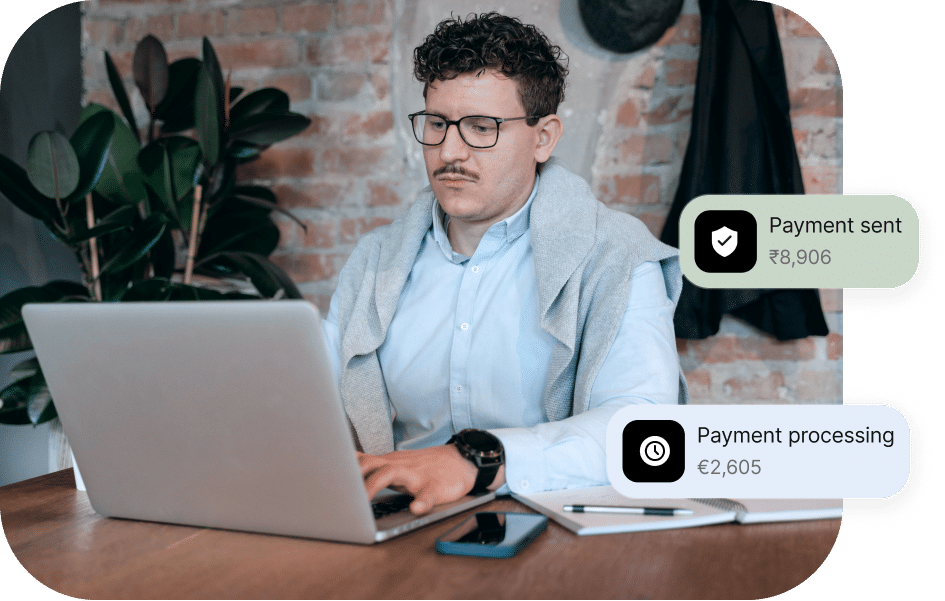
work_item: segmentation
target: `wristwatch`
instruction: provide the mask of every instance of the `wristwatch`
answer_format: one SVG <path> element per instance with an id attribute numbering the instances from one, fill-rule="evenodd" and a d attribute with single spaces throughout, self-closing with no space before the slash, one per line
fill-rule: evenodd
<path id="1" fill-rule="evenodd" d="M 489 432 L 477 429 L 464 429 L 450 438 L 446 444 L 454 444 L 462 456 L 473 463 L 478 468 L 478 475 L 472 493 L 484 492 L 495 479 L 498 471 L 504 463 L 504 450 L 500 440 Z"/>

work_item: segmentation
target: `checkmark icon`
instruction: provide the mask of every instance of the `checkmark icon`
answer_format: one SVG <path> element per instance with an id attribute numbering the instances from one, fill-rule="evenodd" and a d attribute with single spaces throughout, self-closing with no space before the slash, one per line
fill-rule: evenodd
<path id="1" fill-rule="evenodd" d="M 726 238 L 726 239 L 719 242 L 719 245 L 723 245 L 724 246 L 726 242 L 728 242 L 732 237 L 731 235 Z"/>

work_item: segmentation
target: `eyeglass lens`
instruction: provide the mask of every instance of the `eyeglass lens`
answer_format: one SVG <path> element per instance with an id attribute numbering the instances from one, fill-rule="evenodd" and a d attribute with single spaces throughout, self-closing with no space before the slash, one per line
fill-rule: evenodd
<path id="1" fill-rule="evenodd" d="M 460 119 L 458 125 L 460 136 L 469 146 L 477 148 L 485 148 L 493 146 L 497 143 L 499 127 L 498 123 L 494 118 L 474 116 L 468 116 Z M 414 131 L 417 141 L 427 145 L 438 145 L 445 140 L 448 127 L 447 121 L 441 117 L 427 114 L 420 114 L 413 119 Z"/>

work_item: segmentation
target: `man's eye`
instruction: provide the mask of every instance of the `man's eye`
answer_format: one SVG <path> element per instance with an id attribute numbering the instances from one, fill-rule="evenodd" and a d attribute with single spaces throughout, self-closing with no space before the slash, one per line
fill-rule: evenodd
<path id="1" fill-rule="evenodd" d="M 445 125 L 445 121 L 439 120 L 428 120 L 427 125 L 432 129 L 437 130 L 442 129 Z"/>

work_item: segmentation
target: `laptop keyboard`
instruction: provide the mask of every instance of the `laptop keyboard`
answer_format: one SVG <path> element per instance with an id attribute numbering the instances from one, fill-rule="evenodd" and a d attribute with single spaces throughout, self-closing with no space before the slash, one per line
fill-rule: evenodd
<path id="1" fill-rule="evenodd" d="M 408 508 L 410 503 L 413 501 L 413 497 L 409 495 L 404 494 L 392 497 L 372 504 L 375 520 L 391 514 L 399 512 Z"/>

